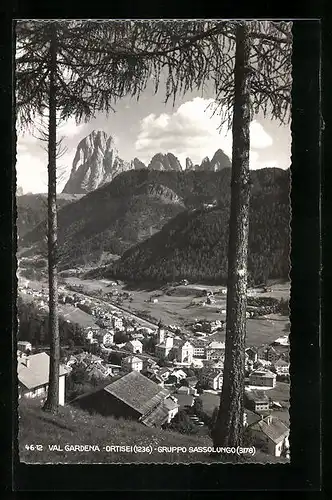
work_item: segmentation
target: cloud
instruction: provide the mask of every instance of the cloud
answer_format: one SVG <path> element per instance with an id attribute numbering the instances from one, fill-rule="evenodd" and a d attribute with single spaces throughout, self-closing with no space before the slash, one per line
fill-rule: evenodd
<path id="1" fill-rule="evenodd" d="M 265 131 L 263 127 L 259 122 L 255 121 L 253 121 L 250 126 L 250 135 L 251 147 L 254 149 L 263 149 L 272 146 L 273 142 L 272 137 Z"/>
<path id="2" fill-rule="evenodd" d="M 150 114 L 141 120 L 140 129 L 135 145 L 137 154 L 143 161 L 148 162 L 155 153 L 173 152 L 184 166 L 186 156 L 190 157 L 194 163 L 200 163 L 205 156 L 212 157 L 216 150 L 220 148 L 231 158 L 232 152 L 232 135 L 225 125 L 219 131 L 220 119 L 217 113 L 213 114 L 215 103 L 213 99 L 205 99 L 198 97 L 184 103 L 174 112 L 169 114 L 163 113 L 158 116 L 154 114 Z M 250 127 L 252 149 L 262 149 L 271 146 L 273 142 L 271 138 L 260 123 L 253 121 Z M 257 163 L 258 157 L 252 153 L 251 166 Z"/>
<path id="3" fill-rule="evenodd" d="M 17 185 L 23 188 L 24 193 L 43 193 L 47 192 L 47 162 L 46 153 L 44 159 L 26 152 L 17 154 L 16 170 L 17 178 Z"/>
<path id="4" fill-rule="evenodd" d="M 79 134 L 84 126 L 84 124 L 81 124 L 77 125 L 74 118 L 69 118 L 67 121 L 62 123 L 58 128 L 58 137 L 64 136 L 66 138 L 70 138 L 75 136 Z"/>
<path id="5" fill-rule="evenodd" d="M 41 135 L 37 129 L 40 124 L 40 119 L 39 122 L 30 133 L 18 133 L 16 148 L 17 154 L 16 170 L 17 172 L 17 184 L 21 186 L 25 193 L 30 192 L 35 193 L 47 191 L 47 154 L 44 148 L 47 148 L 46 143 L 37 138 Z M 69 175 L 73 158 L 77 145 L 77 135 L 81 134 L 85 126 L 84 124 L 76 125 L 75 118 L 70 118 L 65 122 L 61 123 L 57 130 L 57 136 L 58 140 L 63 138 L 63 142 L 60 149 L 66 152 L 57 161 L 58 183 L 57 190 L 61 192 Z M 45 121 L 42 122 L 45 127 Z"/>

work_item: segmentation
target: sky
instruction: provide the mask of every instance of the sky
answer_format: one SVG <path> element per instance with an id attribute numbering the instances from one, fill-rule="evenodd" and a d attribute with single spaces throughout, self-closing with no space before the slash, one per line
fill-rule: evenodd
<path id="1" fill-rule="evenodd" d="M 155 95 L 151 83 L 138 101 L 129 97 L 124 98 L 115 105 L 115 113 L 111 112 L 108 116 L 102 113 L 98 114 L 91 121 L 77 125 L 72 118 L 58 128 L 58 139 L 62 137 L 66 152 L 58 161 L 58 192 L 61 192 L 69 177 L 77 146 L 81 140 L 94 130 L 102 130 L 113 137 L 120 156 L 123 160 L 129 161 L 137 157 L 147 165 L 154 154 L 171 152 L 177 156 L 184 169 L 186 157 L 190 157 L 194 163 L 201 163 L 202 159 L 207 156 L 211 159 L 218 148 L 222 149 L 231 159 L 232 143 L 231 132 L 225 127 L 219 130 L 220 118 L 217 114 L 212 116 L 214 101 L 212 88 L 207 87 L 203 95 L 198 92 L 189 92 L 175 102 L 169 102 L 165 106 L 163 88 Z M 256 169 L 270 167 L 289 168 L 291 155 L 291 137 L 290 126 L 280 126 L 279 122 L 263 116 L 257 115 L 251 124 L 250 131 L 251 148 L 250 155 L 250 169 Z M 17 177 L 17 185 L 23 189 L 23 193 L 47 193 L 47 154 L 44 149 L 45 144 L 36 138 L 38 131 L 23 134 L 18 132 L 16 165 Z"/>

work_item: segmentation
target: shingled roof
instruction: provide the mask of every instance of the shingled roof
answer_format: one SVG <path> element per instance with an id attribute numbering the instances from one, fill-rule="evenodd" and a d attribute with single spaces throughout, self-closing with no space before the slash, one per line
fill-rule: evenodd
<path id="1" fill-rule="evenodd" d="M 129 406 L 141 414 L 144 415 L 154 408 L 166 398 L 170 393 L 168 390 L 163 388 L 143 375 L 136 371 L 132 371 L 104 388 L 104 390 Z"/>
<path id="2" fill-rule="evenodd" d="M 283 440 L 288 435 L 289 431 L 288 427 L 280 420 L 275 417 L 270 418 L 270 424 L 267 420 L 263 419 L 252 425 L 250 429 L 256 430 L 260 430 L 264 434 L 272 441 L 277 444 Z"/>
<path id="3" fill-rule="evenodd" d="M 49 380 L 49 361 L 50 359 L 48 353 L 43 352 L 28 356 L 29 361 L 29 365 L 26 367 L 26 358 L 24 357 L 18 359 L 18 363 L 17 367 L 18 377 L 19 382 L 23 385 L 28 389 L 31 389 L 39 387 L 43 385 L 48 384 Z M 60 365 L 60 370 L 59 375 L 61 376 L 67 374 L 68 370 L 62 365 Z"/>

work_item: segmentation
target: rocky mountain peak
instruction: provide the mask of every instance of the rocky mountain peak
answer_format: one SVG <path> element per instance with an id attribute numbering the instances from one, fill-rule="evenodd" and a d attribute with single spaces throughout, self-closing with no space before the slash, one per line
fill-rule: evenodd
<path id="1" fill-rule="evenodd" d="M 146 167 L 146 165 L 140 160 L 136 157 L 131 162 L 131 168 L 137 170 L 145 169 Z"/>
<path id="2" fill-rule="evenodd" d="M 130 169 L 130 164 L 123 161 L 120 157 L 113 137 L 107 135 L 104 131 L 94 130 L 86 137 L 79 142 L 73 162 L 70 176 L 63 190 L 63 193 L 78 194 L 91 192 L 104 184 L 110 182 L 120 173 Z"/>
<path id="3" fill-rule="evenodd" d="M 170 171 L 174 170 L 175 171 L 182 171 L 181 165 L 178 159 L 174 154 L 170 153 L 166 154 L 158 153 L 154 155 L 149 164 L 148 167 L 151 170 Z"/>
<path id="4" fill-rule="evenodd" d="M 221 169 L 227 168 L 231 168 L 232 164 L 231 165 L 231 161 L 227 155 L 220 149 L 218 149 L 215 153 L 211 161 L 211 170 L 216 171 L 223 170 Z"/>
<path id="5" fill-rule="evenodd" d="M 188 156 L 186 159 L 186 169 L 187 171 L 194 170 L 194 165 L 192 161 Z"/>
<path id="6" fill-rule="evenodd" d="M 197 170 L 204 171 L 215 171 L 213 172 L 219 171 L 225 168 L 231 168 L 231 162 L 228 156 L 220 149 L 218 149 L 215 153 L 211 161 L 207 155 L 204 159 L 203 159 L 201 164 L 197 169 Z"/>

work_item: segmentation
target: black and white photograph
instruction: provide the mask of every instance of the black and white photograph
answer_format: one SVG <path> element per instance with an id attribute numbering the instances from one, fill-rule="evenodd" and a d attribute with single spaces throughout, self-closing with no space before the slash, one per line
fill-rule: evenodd
<path id="1" fill-rule="evenodd" d="M 17 250 L 17 391 L 19 460 L 27 464 L 191 464 L 234 463 L 287 464 L 291 462 L 290 429 L 290 342 L 291 160 L 292 22 L 280 20 L 142 20 L 23 19 L 15 21 L 15 79 Z"/>

